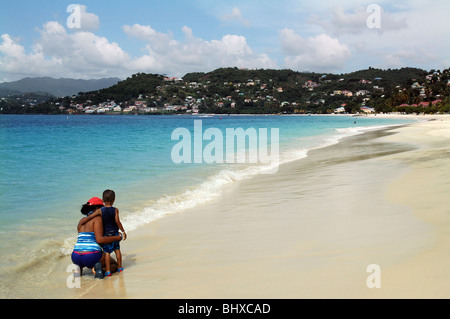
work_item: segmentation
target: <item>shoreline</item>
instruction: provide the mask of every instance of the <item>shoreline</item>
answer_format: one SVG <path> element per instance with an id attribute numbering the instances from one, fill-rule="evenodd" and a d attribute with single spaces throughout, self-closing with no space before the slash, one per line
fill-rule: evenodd
<path id="1" fill-rule="evenodd" d="M 312 152 L 308 159 L 285 164 L 274 176 L 261 176 L 231 184 L 220 199 L 175 215 L 171 215 L 135 230 L 123 245 L 125 272 L 95 284 L 95 288 L 83 293 L 81 298 L 342 298 L 445 298 L 449 296 L 444 287 L 448 286 L 450 275 L 444 270 L 448 257 L 437 254 L 435 246 L 442 252 L 447 246 L 445 242 L 448 219 L 442 212 L 438 224 L 425 218 L 418 207 L 421 203 L 411 203 L 405 194 L 405 185 L 415 185 L 421 167 L 411 167 L 410 158 L 422 154 L 423 150 L 441 145 L 443 137 L 430 135 L 429 139 L 421 139 L 425 130 L 432 131 L 438 121 L 416 123 L 346 138 L 337 144 Z M 382 270 L 382 288 L 373 290 L 366 287 L 367 266 L 378 260 Z M 308 171 L 307 162 L 318 159 L 324 162 L 314 172 Z M 295 187 L 320 198 L 317 202 L 298 192 L 291 191 Z M 265 200 L 272 194 L 271 187 L 280 188 L 269 204 Z M 406 282 L 411 275 L 418 277 L 419 286 Z M 339 212 L 337 217 L 329 212 L 324 200 Z M 430 276 L 425 275 L 429 267 L 437 270 Z M 359 150 L 350 154 L 343 154 L 356 146 Z M 301 173 L 302 181 L 295 177 L 295 171 Z M 275 212 L 286 212 L 282 219 Z M 448 125 L 448 117 L 439 117 L 443 121 Z M 315 215 L 318 211 L 322 212 L 327 218 Z M 320 177 L 324 181 L 323 186 L 316 179 Z M 382 174 L 375 174 L 380 168 L 384 170 Z M 304 209 L 297 209 L 295 205 L 303 205 Z M 334 190 L 335 194 L 330 197 L 329 190 Z M 445 158 L 441 158 L 442 163 L 448 164 Z M 422 292 L 424 286 L 432 288 Z M 340 224 L 341 231 L 334 226 Z M 348 197 L 352 192 L 355 198 Z M 362 216 L 357 215 L 366 210 Z"/>
<path id="2" fill-rule="evenodd" d="M 121 115 L 126 116 L 184 116 L 188 117 L 195 116 L 218 116 L 222 117 L 235 116 L 298 116 L 302 117 L 313 116 L 322 116 L 345 117 L 365 117 L 370 118 L 374 117 L 385 118 L 392 118 L 409 119 L 413 118 L 422 119 L 429 119 L 450 117 L 449 113 L 438 114 L 414 113 L 416 114 L 388 113 L 371 113 L 365 114 L 361 113 L 355 114 L 340 114 L 336 113 L 324 114 L 299 114 L 293 113 L 289 114 L 275 113 L 254 114 L 250 113 L 235 114 L 205 113 L 191 114 L 193 113 L 182 113 L 178 114 L 174 113 L 162 114 L 122 114 L 105 113 L 97 114 L 51 114 L 35 113 L 17 114 L 14 113 L 10 114 L 0 114 L 0 115 L 13 116 L 36 116 L 40 115 L 47 116 L 64 116 L 68 117 L 73 116 L 117 116 Z"/>

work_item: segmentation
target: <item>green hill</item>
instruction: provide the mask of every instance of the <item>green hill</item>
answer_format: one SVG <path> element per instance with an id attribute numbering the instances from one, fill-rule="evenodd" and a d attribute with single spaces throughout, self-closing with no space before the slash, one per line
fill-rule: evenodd
<path id="1" fill-rule="evenodd" d="M 251 70 L 234 68 L 221 68 L 208 73 L 189 73 L 184 76 L 182 80 L 189 82 L 203 82 L 208 81 L 217 84 L 221 84 L 225 82 L 238 83 L 246 83 L 249 79 L 254 80 L 258 79 L 263 82 L 285 83 L 298 81 L 304 78 L 309 77 L 314 73 L 301 73 L 286 69 L 282 70 L 268 69 Z"/>
<path id="2" fill-rule="evenodd" d="M 109 100 L 113 100 L 117 102 L 125 102 L 137 98 L 141 94 L 151 94 L 156 92 L 156 87 L 163 85 L 163 75 L 139 73 L 133 75 L 125 80 L 121 81 L 113 86 L 96 91 L 87 92 L 79 94 L 75 100 L 75 101 L 80 103 L 84 102 L 88 99 L 96 104 Z"/>

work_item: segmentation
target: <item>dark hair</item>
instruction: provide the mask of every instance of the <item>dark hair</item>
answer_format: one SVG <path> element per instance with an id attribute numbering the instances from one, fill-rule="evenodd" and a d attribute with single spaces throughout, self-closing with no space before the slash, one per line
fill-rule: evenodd
<path id="1" fill-rule="evenodd" d="M 87 216 L 90 212 L 93 212 L 102 207 L 104 206 L 102 205 L 89 205 L 89 203 L 87 203 L 82 206 L 81 211 L 82 214 Z"/>
<path id="2" fill-rule="evenodd" d="M 112 203 L 115 199 L 115 192 L 112 190 L 108 190 L 110 189 L 103 191 L 102 199 L 104 203 Z"/>

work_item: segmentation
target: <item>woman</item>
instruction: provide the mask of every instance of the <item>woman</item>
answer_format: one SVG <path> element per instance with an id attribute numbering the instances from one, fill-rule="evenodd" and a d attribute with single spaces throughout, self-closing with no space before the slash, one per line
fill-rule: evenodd
<path id="1" fill-rule="evenodd" d="M 103 278 L 104 254 L 99 244 L 107 244 L 116 241 L 120 241 L 123 235 L 103 237 L 103 224 L 101 216 L 92 217 L 91 214 L 103 207 L 103 202 L 99 197 L 94 197 L 84 204 L 80 212 L 86 216 L 79 221 L 77 229 L 79 235 L 72 254 L 72 262 L 80 267 L 80 277 L 82 274 L 82 270 L 84 267 L 91 268 L 95 274 L 95 278 Z M 112 259 L 111 262 L 111 271 L 114 272 L 117 270 L 117 265 L 116 261 Z"/>

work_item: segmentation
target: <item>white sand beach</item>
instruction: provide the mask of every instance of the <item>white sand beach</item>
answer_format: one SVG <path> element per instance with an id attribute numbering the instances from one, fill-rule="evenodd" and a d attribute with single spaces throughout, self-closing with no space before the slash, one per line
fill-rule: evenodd
<path id="1" fill-rule="evenodd" d="M 125 272 L 82 287 L 81 298 L 283 298 L 288 299 L 311 298 L 450 298 L 450 211 L 448 197 L 450 190 L 450 118 L 446 116 L 434 116 L 435 120 L 420 122 L 406 126 L 372 132 L 348 138 L 335 145 L 312 151 L 306 159 L 282 165 L 276 174 L 260 175 L 248 180 L 232 183 L 220 198 L 198 207 L 158 220 L 129 233 L 129 239 L 122 243 Z M 376 273 L 368 272 L 368 265 L 378 265 L 380 288 L 370 288 L 367 284 L 368 277 Z"/>

